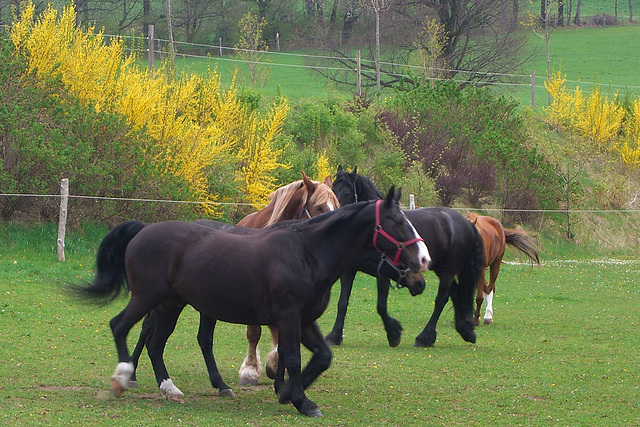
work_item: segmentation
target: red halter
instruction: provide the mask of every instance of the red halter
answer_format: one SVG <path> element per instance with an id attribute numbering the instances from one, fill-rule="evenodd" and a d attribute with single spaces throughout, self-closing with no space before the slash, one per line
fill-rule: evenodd
<path id="1" fill-rule="evenodd" d="M 420 237 L 417 237 L 410 240 L 404 242 L 400 242 L 386 232 L 382 227 L 380 220 L 380 205 L 383 201 L 379 199 L 376 203 L 375 218 L 376 216 L 376 224 L 374 233 L 373 238 L 373 244 L 376 249 L 381 253 L 385 255 L 383 251 L 377 247 L 377 238 L 380 233 L 383 236 L 397 247 L 396 253 L 392 261 L 391 261 L 394 266 L 398 266 L 400 257 L 404 248 L 409 245 L 416 243 L 424 240 Z"/>

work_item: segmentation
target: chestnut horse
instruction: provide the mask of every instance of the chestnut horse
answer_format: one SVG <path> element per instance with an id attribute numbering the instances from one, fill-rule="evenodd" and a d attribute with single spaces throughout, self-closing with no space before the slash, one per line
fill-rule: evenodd
<path id="1" fill-rule="evenodd" d="M 540 264 L 539 254 L 536 241 L 522 229 L 516 229 L 504 228 L 500 221 L 492 217 L 479 215 L 475 213 L 471 213 L 466 216 L 477 228 L 482 238 L 484 247 L 484 261 L 478 281 L 476 297 L 476 309 L 474 315 L 474 323 L 478 326 L 482 303 L 486 299 L 486 305 L 484 319 L 484 325 L 493 324 L 493 308 L 492 303 L 495 292 L 495 285 L 507 244 L 528 257 L 539 266 Z M 489 282 L 486 281 L 486 268 L 490 269 Z"/>

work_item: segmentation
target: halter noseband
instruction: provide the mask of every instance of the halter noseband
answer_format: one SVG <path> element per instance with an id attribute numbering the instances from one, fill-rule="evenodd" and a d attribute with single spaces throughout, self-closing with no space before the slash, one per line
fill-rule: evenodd
<path id="1" fill-rule="evenodd" d="M 298 217 L 298 220 L 302 219 L 302 217 L 306 212 L 307 218 L 308 219 L 312 218 L 308 210 L 308 201 L 306 201 L 303 206 L 301 211 Z"/>
<path id="2" fill-rule="evenodd" d="M 416 237 L 404 242 L 400 242 L 386 232 L 382 227 L 380 220 L 380 205 L 382 202 L 382 200 L 376 200 L 375 214 L 376 222 L 373 238 L 373 244 L 376 249 L 377 250 L 384 255 L 386 254 L 378 247 L 377 242 L 378 234 L 383 236 L 397 247 L 397 250 L 393 259 L 389 261 L 392 265 L 397 266 L 399 265 L 399 260 L 403 250 L 407 246 L 424 240 L 420 237 Z"/>

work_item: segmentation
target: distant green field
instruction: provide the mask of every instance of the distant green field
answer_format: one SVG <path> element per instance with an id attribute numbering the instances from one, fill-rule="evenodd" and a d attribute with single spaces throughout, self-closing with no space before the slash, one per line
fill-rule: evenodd
<path id="1" fill-rule="evenodd" d="M 568 80 L 567 85 L 572 88 L 579 82 L 581 89 L 588 90 L 595 84 L 600 84 L 606 94 L 618 92 L 622 96 L 629 94 L 635 96 L 640 95 L 640 54 L 640 24 L 611 27 L 573 27 L 556 29 L 550 39 L 551 72 L 560 71 Z M 324 97 L 331 89 L 351 93 L 356 89 L 336 86 L 309 67 L 305 57 L 273 53 L 263 56 L 270 62 L 264 65 L 268 70 L 268 81 L 264 87 L 260 87 L 266 99 L 271 99 L 279 92 L 293 100 L 305 97 Z M 531 60 L 515 73 L 524 75 L 516 80 L 523 86 L 493 86 L 498 90 L 513 96 L 525 105 L 530 104 L 531 94 L 529 73 L 534 69 L 536 73 L 536 107 L 544 106 L 547 102 L 547 95 L 544 86 L 546 75 L 545 41 L 531 32 L 528 50 L 533 56 Z M 188 72 L 202 73 L 209 69 L 217 69 L 221 75 L 223 83 L 228 86 L 235 74 L 240 86 L 250 84 L 248 67 L 235 57 L 224 57 L 212 56 L 208 58 L 194 58 L 178 59 L 179 68 Z"/>
<path id="2" fill-rule="evenodd" d="M 197 312 L 187 307 L 166 348 L 166 362 L 174 381 L 186 395 L 185 405 L 168 403 L 160 397 L 147 356 L 142 357 L 138 378 L 140 387 L 114 399 L 109 392 L 109 378 L 117 362 L 109 321 L 127 302 L 126 297 L 104 307 L 79 305 L 60 292 L 60 282 L 92 279 L 96 248 L 106 229 L 69 230 L 66 264 L 55 261 L 55 226 L 27 228 L 3 224 L 0 228 L 0 378 L 0 424 L 15 426 L 50 425 L 207 425 L 366 425 L 525 426 L 639 425 L 638 402 L 640 398 L 640 340 L 639 291 L 640 264 L 638 260 L 553 259 L 542 253 L 543 267 L 537 268 L 512 262 L 502 267 L 494 300 L 495 324 L 477 328 L 478 342 L 474 345 L 463 342 L 453 328 L 451 306 L 447 306 L 440 320 L 436 345 L 428 349 L 413 348 L 413 340 L 424 326 L 431 311 L 438 281 L 428 272 L 426 293 L 412 298 L 405 289 L 390 292 L 389 312 L 401 321 L 405 329 L 402 344 L 390 349 L 375 307 L 376 292 L 373 278 L 358 275 L 348 313 L 343 345 L 334 349 L 332 366 L 306 391 L 325 413 L 322 420 L 303 419 L 291 405 L 279 405 L 268 379 L 264 378 L 258 387 L 240 387 L 236 375 L 246 350 L 245 327 L 221 323 L 216 330 L 214 350 L 221 373 L 237 394 L 236 399 L 220 398 L 210 387 L 196 340 Z M 319 319 L 320 327 L 326 334 L 334 321 L 338 289 L 335 285 L 328 311 Z M 266 330 L 260 345 L 263 356 L 270 348 Z M 138 336 L 135 328 L 128 339 L 132 346 Z"/>

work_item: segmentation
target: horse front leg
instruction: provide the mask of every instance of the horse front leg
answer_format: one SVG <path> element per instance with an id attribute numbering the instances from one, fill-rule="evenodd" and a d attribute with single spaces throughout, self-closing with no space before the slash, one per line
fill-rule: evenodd
<path id="1" fill-rule="evenodd" d="M 314 374 L 310 372 L 306 373 L 304 377 L 301 374 L 301 357 L 300 353 L 301 335 L 300 316 L 296 312 L 295 315 L 283 316 L 278 322 L 278 330 L 279 340 L 278 349 L 280 362 L 278 368 L 278 374 L 276 380 L 276 392 L 278 393 L 280 402 L 285 404 L 288 400 L 304 415 L 311 417 L 316 417 L 323 416 L 315 403 L 306 397 L 304 392 L 303 381 L 307 382 Z M 288 384 L 283 382 L 284 372 L 285 368 L 289 375 L 289 380 Z M 314 363 L 315 367 L 319 363 Z"/>
<path id="2" fill-rule="evenodd" d="M 435 299 L 434 310 L 427 324 L 421 333 L 416 337 L 414 345 L 416 347 L 431 347 L 435 343 L 437 335 L 436 326 L 440 316 L 449 298 L 450 288 L 454 279 L 454 274 L 444 273 L 439 276 L 440 277 L 438 293 Z"/>
<path id="3" fill-rule="evenodd" d="M 276 378 L 279 359 L 278 354 L 278 331 L 276 326 L 271 326 L 270 324 L 269 328 L 271 333 L 272 339 L 272 349 L 267 356 L 267 360 L 265 368 L 268 378 L 272 379 Z"/>
<path id="4" fill-rule="evenodd" d="M 331 331 L 325 338 L 328 345 L 340 345 L 343 340 L 343 332 L 347 310 L 355 276 L 357 272 L 354 271 L 343 274 L 340 278 L 341 290 L 337 308 L 337 313 L 335 322 Z"/>
<path id="5" fill-rule="evenodd" d="M 235 397 L 235 395 L 231 388 L 223 381 L 216 364 L 212 349 L 213 345 L 213 335 L 217 321 L 217 320 L 201 313 L 199 329 L 197 338 L 205 361 L 210 381 L 213 387 L 218 389 L 218 393 L 220 396 L 231 397 Z"/>
<path id="6" fill-rule="evenodd" d="M 249 385 L 253 386 L 257 385 L 262 374 L 262 370 L 258 347 L 258 345 L 262 331 L 262 327 L 259 325 L 247 325 L 247 337 L 249 345 L 247 355 L 244 360 L 239 371 L 239 385 Z"/>
<path id="7" fill-rule="evenodd" d="M 387 335 L 388 342 L 391 347 L 397 347 L 401 340 L 401 336 L 403 328 L 399 321 L 391 317 L 388 313 L 387 307 L 390 285 L 390 281 L 387 277 L 377 276 L 377 283 L 378 292 L 377 303 L 377 311 L 383 322 Z"/>

